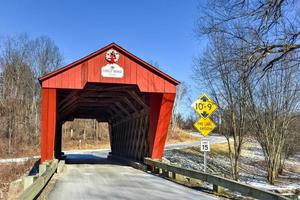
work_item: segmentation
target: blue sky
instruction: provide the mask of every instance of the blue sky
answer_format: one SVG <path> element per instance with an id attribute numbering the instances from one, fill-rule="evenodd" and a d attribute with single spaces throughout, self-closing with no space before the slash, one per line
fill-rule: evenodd
<path id="1" fill-rule="evenodd" d="M 27 32 L 31 37 L 46 35 L 53 39 L 64 55 L 66 64 L 78 59 L 112 42 L 115 42 L 137 56 L 147 61 L 153 61 L 159 63 L 161 69 L 177 79 L 188 83 L 192 85 L 191 77 L 191 69 L 193 62 L 193 58 L 198 55 L 205 46 L 206 43 L 196 38 L 194 33 L 195 23 L 199 12 L 198 8 L 199 0 L 153 0 L 149 1 L 131 0 L 100 1 L 96 0 L 83 1 L 67 0 L 62 1 L 56 0 L 47 1 L 35 0 L 20 1 L 14 0 L 9 0 L 5 1 L 1 1 L 0 14 L 0 36 L 10 35 Z"/>
<path id="2" fill-rule="evenodd" d="M 33 37 L 43 35 L 47 35 L 53 39 L 63 53 L 65 58 L 66 63 L 73 61 L 112 42 L 115 42 L 144 60 L 148 61 L 150 60 L 158 62 L 161 68 L 171 75 L 180 80 L 188 81 L 190 74 L 190 69 L 193 57 L 197 55 L 203 47 L 203 43 L 196 38 L 194 32 L 194 24 L 197 17 L 197 11 L 198 0 L 192 0 L 187 1 L 181 0 L 157 0 L 145 1 L 133 0 L 123 1 L 119 0 L 111 1 L 99 1 L 95 0 L 83 1 L 66 0 L 62 1 L 55 0 L 51 1 L 30 0 L 26 1 L 9 0 L 1 2 L 0 13 L 0 36 L 15 34 L 26 32 Z"/>

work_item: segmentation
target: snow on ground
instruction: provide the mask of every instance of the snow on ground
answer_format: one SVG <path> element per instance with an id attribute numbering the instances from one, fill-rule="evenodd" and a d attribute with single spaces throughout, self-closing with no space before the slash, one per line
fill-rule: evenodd
<path id="1" fill-rule="evenodd" d="M 267 174 L 264 168 L 264 158 L 262 150 L 258 144 L 254 141 L 247 141 L 245 148 L 242 152 L 241 160 L 240 177 L 240 181 L 247 184 L 263 189 L 279 192 L 285 194 L 294 193 L 300 191 L 300 152 L 296 155 L 286 160 L 285 164 L 285 168 L 282 175 L 279 176 L 278 180 L 275 185 L 269 185 L 266 178 Z M 201 171 L 203 171 L 203 154 L 199 151 L 199 146 L 182 149 L 178 149 L 166 150 L 164 154 L 164 160 L 171 163 L 181 167 Z M 218 154 L 208 153 L 208 172 L 215 174 L 221 174 L 226 177 L 230 177 L 230 160 L 227 156 Z"/>
<path id="2" fill-rule="evenodd" d="M 28 157 L 14 158 L 4 159 L 0 159 L 0 164 L 4 164 L 15 163 L 24 163 L 29 160 L 39 159 L 41 157 L 39 156 L 31 156 L 33 157 Z"/>

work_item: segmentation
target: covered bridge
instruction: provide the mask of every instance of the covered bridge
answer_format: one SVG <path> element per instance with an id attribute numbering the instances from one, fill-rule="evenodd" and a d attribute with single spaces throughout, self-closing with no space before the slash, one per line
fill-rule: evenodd
<path id="1" fill-rule="evenodd" d="M 41 116 L 41 162 L 55 158 L 59 158 L 61 153 L 62 127 L 63 123 L 67 121 L 71 121 L 75 118 L 82 118 L 95 119 L 100 122 L 108 122 L 109 126 L 110 142 L 112 154 L 142 161 L 145 156 L 155 159 L 161 159 L 163 152 L 175 97 L 178 81 L 137 57 L 116 44 L 113 43 L 103 48 L 90 54 L 85 57 L 40 78 L 42 99 Z"/>

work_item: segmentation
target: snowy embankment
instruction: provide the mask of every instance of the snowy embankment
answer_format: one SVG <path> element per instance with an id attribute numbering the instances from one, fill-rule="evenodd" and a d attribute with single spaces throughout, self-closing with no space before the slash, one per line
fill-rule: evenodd
<path id="1" fill-rule="evenodd" d="M 14 158 L 4 159 L 0 159 L 0 164 L 4 164 L 17 163 L 23 163 L 29 160 L 39 159 L 41 157 L 39 156 L 31 156 L 33 157 L 28 157 Z"/>
<path id="2" fill-rule="evenodd" d="M 261 149 L 257 143 L 249 140 L 245 146 L 245 150 L 242 151 L 240 173 L 240 181 L 247 184 L 258 187 L 259 188 L 277 192 L 279 192 L 285 195 L 295 194 L 300 192 L 300 153 L 288 159 L 285 163 L 285 168 L 282 175 L 279 176 L 278 180 L 275 185 L 268 184 L 266 177 L 267 174 L 264 167 L 264 159 L 263 154 Z M 164 161 L 186 168 L 196 170 L 203 171 L 203 155 L 198 145 L 193 147 L 185 147 L 182 149 L 176 149 L 166 150 L 164 154 Z M 208 167 L 207 171 L 210 173 L 223 175 L 230 178 L 230 161 L 229 157 L 223 154 L 219 154 L 215 152 L 209 152 L 208 155 L 208 159 L 207 161 Z"/>

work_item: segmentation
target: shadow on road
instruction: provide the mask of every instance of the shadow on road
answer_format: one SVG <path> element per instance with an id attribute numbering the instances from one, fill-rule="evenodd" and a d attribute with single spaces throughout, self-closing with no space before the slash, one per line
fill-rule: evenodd
<path id="1" fill-rule="evenodd" d="M 65 163 L 68 164 L 108 164 L 121 165 L 123 164 L 114 161 L 110 159 L 103 157 L 99 157 L 92 154 L 67 154 L 63 156 L 62 160 L 65 160 Z"/>

